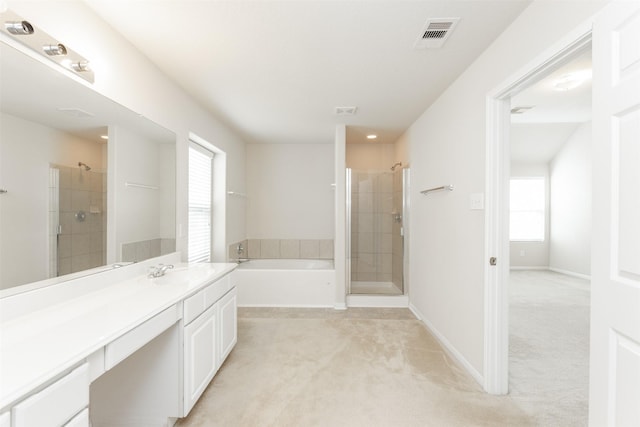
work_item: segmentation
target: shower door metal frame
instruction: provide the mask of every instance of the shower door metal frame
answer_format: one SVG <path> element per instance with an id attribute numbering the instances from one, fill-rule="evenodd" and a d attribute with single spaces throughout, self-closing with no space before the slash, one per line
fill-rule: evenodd
<path id="1" fill-rule="evenodd" d="M 345 279 L 346 294 L 351 296 L 351 241 L 352 237 L 351 233 L 352 227 L 351 223 L 352 221 L 351 217 L 352 211 L 352 168 L 346 168 L 345 185 L 346 189 L 345 193 L 346 197 L 346 228 L 345 233 L 346 246 Z"/>

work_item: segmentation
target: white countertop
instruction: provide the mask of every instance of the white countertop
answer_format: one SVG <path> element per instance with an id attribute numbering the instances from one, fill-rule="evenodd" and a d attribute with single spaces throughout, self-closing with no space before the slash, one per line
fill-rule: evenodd
<path id="1" fill-rule="evenodd" d="M 26 394 L 77 364 L 97 350 L 169 307 L 183 300 L 205 286 L 232 271 L 238 265 L 227 263 L 197 264 L 176 264 L 174 270 L 168 270 L 165 276 L 155 279 L 139 276 L 115 283 L 89 293 L 72 298 L 53 306 L 24 315 L 0 325 L 0 411 Z"/>

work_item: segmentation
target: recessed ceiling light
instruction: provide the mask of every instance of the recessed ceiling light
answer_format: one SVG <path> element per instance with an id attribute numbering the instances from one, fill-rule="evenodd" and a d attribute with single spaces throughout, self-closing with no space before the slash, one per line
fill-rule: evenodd
<path id="1" fill-rule="evenodd" d="M 576 88 L 586 81 L 592 77 L 592 70 L 582 70 L 565 74 L 560 77 L 553 82 L 553 86 L 555 90 L 562 91 L 566 91 L 571 90 Z"/>
<path id="2" fill-rule="evenodd" d="M 367 139 L 372 140 L 376 139 L 377 137 L 378 136 L 374 134 L 370 134 L 366 136 Z"/>

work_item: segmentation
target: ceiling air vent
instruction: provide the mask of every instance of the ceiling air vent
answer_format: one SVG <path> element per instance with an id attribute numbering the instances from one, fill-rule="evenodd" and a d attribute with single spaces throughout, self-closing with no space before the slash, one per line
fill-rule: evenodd
<path id="1" fill-rule="evenodd" d="M 354 106 L 352 107 L 336 107 L 335 110 L 335 114 L 338 116 L 352 116 L 356 114 L 357 109 L 358 108 Z"/>
<path id="2" fill-rule="evenodd" d="M 414 49 L 440 48 L 448 38 L 458 22 L 460 18 L 443 18 L 439 19 L 429 19 L 425 24 L 419 36 L 414 45 Z"/>
<path id="3" fill-rule="evenodd" d="M 59 111 L 72 117 L 79 118 L 85 118 L 94 117 L 94 114 L 88 112 L 80 109 L 78 108 L 58 108 L 58 112 Z"/>

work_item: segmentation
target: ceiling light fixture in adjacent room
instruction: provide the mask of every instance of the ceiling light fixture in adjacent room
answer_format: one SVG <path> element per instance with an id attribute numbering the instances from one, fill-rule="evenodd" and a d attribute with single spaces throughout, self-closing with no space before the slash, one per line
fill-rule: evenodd
<path id="1" fill-rule="evenodd" d="M 370 140 L 375 140 L 377 137 L 378 136 L 374 134 L 370 134 L 365 137 Z"/>
<path id="2" fill-rule="evenodd" d="M 100 138 L 104 140 L 108 140 L 108 135 L 101 135 Z"/>
<path id="3" fill-rule="evenodd" d="M 553 82 L 553 86 L 555 90 L 560 91 L 566 91 L 571 90 L 576 88 L 586 81 L 592 77 L 592 70 L 582 70 L 565 74 L 560 77 Z"/>

